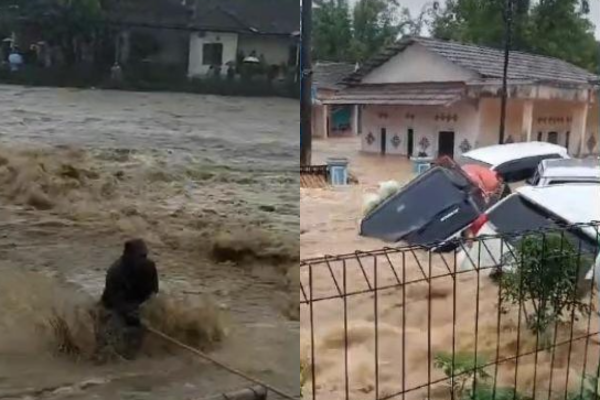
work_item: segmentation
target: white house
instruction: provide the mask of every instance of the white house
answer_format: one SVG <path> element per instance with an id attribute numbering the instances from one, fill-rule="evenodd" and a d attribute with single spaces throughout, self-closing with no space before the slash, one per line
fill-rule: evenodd
<path id="1" fill-rule="evenodd" d="M 191 78 L 206 75 L 213 66 L 225 66 L 251 56 L 261 59 L 269 66 L 282 66 L 295 67 L 297 63 L 298 41 L 300 14 L 297 0 L 197 0 L 194 7 L 190 44 L 188 74 Z"/>
<path id="2" fill-rule="evenodd" d="M 360 107 L 358 130 L 361 135 L 362 151 L 407 156 L 426 155 L 432 157 L 443 155 L 458 156 L 474 147 L 497 144 L 499 140 L 502 78 L 504 53 L 500 50 L 427 38 L 407 38 L 386 49 L 344 80 L 349 86 L 322 102 L 331 105 L 355 105 Z M 507 108 L 505 142 L 539 140 L 565 145 L 573 155 L 598 152 L 598 112 L 593 109 L 599 107 L 592 82 L 598 79 L 595 75 L 561 60 L 518 52 L 511 52 L 508 74 L 509 98 Z"/>

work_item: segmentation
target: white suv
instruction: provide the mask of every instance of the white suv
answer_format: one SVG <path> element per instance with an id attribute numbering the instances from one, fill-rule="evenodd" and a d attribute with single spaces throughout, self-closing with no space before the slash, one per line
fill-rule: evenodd
<path id="1" fill-rule="evenodd" d="M 534 186 L 545 186 L 569 183 L 593 183 L 600 184 L 600 163 L 597 159 L 548 159 L 541 161 L 535 174 L 531 179 L 527 180 L 527 183 Z"/>
<path id="2" fill-rule="evenodd" d="M 478 148 L 463 154 L 459 159 L 459 165 L 474 164 L 482 165 L 498 173 L 506 183 L 512 183 L 526 180 L 530 178 L 534 175 L 539 164 L 542 160 L 551 159 L 570 159 L 567 149 L 558 145 L 542 142 L 521 142 L 506 144 L 496 145 Z"/>
<path id="3" fill-rule="evenodd" d="M 519 239 L 518 232 L 558 228 L 566 225 L 585 224 L 600 220 L 600 184 L 568 184 L 540 187 L 524 186 L 489 209 L 472 223 L 470 227 L 463 231 L 463 238 L 479 238 L 475 241 L 467 241 L 457 256 L 457 265 L 460 270 L 468 270 L 484 268 L 490 273 L 507 268 L 503 265 L 507 255 L 514 252 L 514 247 Z M 598 227 L 589 225 L 566 230 L 564 235 L 578 245 L 585 254 L 596 255 L 598 251 L 599 236 Z M 600 272 L 600 257 L 596 264 L 596 270 Z M 588 280 L 592 274 L 592 265 L 587 274 Z"/>

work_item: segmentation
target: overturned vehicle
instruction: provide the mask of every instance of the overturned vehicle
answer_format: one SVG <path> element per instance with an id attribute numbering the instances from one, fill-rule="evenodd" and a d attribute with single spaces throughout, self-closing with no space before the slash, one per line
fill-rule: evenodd
<path id="1" fill-rule="evenodd" d="M 376 238 L 392 243 L 402 241 L 412 245 L 423 246 L 441 251 L 447 251 L 454 248 L 453 239 L 458 236 L 459 232 L 480 216 L 486 210 L 502 198 L 510 194 L 510 190 L 495 171 L 476 165 L 466 165 L 461 167 L 449 158 L 443 158 L 431 169 L 416 178 L 368 212 L 361 222 L 360 231 L 361 236 Z"/>

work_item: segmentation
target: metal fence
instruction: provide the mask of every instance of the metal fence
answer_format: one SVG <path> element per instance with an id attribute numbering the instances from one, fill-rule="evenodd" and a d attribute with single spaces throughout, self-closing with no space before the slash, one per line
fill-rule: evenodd
<path id="1" fill-rule="evenodd" d="M 304 165 L 300 166 L 300 173 L 303 174 L 314 174 L 325 175 L 325 177 L 328 173 L 328 166 L 326 165 Z"/>
<path id="2" fill-rule="evenodd" d="M 480 400 L 537 399 L 591 400 L 600 398 L 597 377 L 600 372 L 600 343 L 597 339 L 599 322 L 596 311 L 594 261 L 598 251 L 598 222 L 457 241 L 456 249 L 447 253 L 438 253 L 408 246 L 303 260 L 300 265 L 301 339 L 301 381 L 304 399 L 476 399 Z"/>
<path id="3" fill-rule="evenodd" d="M 314 188 L 325 187 L 328 185 L 329 173 L 329 169 L 327 165 L 310 165 L 304 166 L 303 164 L 300 168 L 300 184 L 301 188 Z"/>

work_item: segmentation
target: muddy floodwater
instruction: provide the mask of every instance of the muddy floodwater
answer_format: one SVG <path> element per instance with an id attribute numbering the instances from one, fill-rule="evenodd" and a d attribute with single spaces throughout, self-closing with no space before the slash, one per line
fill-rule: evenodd
<path id="1" fill-rule="evenodd" d="M 485 369 L 496 381 L 498 390 L 513 390 L 530 398 L 561 398 L 580 390 L 583 373 L 595 374 L 600 356 L 600 346 L 596 335 L 600 322 L 595 311 L 590 317 L 580 316 L 575 323 L 557 324 L 551 344 L 557 346 L 550 350 L 540 350 L 540 338 L 525 328 L 517 306 L 502 304 L 506 312 L 499 314 L 498 286 L 485 273 L 469 272 L 451 277 L 454 267 L 452 254 L 447 255 L 407 250 L 400 252 L 388 251 L 385 256 L 364 256 L 359 261 L 351 256 L 340 258 L 331 257 L 322 262 L 308 261 L 300 268 L 301 300 L 316 299 L 311 306 L 301 304 L 301 362 L 303 369 L 303 391 L 306 399 L 372 399 L 376 398 L 421 399 L 450 399 L 449 383 L 443 371 L 435 366 L 436 356 L 452 353 L 470 360 L 476 352 L 482 365 L 502 360 L 500 364 Z M 401 246 L 358 235 L 366 196 L 377 192 L 380 183 L 391 180 L 404 184 L 416 177 L 407 158 L 360 153 L 360 138 L 341 138 L 315 141 L 313 145 L 313 162 L 320 165 L 329 157 L 348 157 L 350 172 L 359 182 L 345 187 L 301 188 L 300 252 L 303 260 Z M 585 297 L 586 304 L 593 306 L 597 302 L 596 293 Z M 352 294 L 343 301 L 339 295 L 343 290 Z M 481 379 L 479 384 L 491 385 L 493 381 Z"/>
<path id="2" fill-rule="evenodd" d="M 94 327 L 89 314 L 102 289 L 105 271 L 120 254 L 123 240 L 135 236 L 145 238 L 159 269 L 162 295 L 144 309 L 144 315 L 155 326 L 177 338 L 209 352 L 214 357 L 293 394 L 298 394 L 299 340 L 297 285 L 299 218 L 298 195 L 299 107 L 296 101 L 280 99 L 251 99 L 179 94 L 32 88 L 0 85 L 0 347 L 0 399 L 192 399 L 250 385 L 244 381 L 150 337 L 137 361 L 117 361 L 101 366 L 90 361 Z"/>

